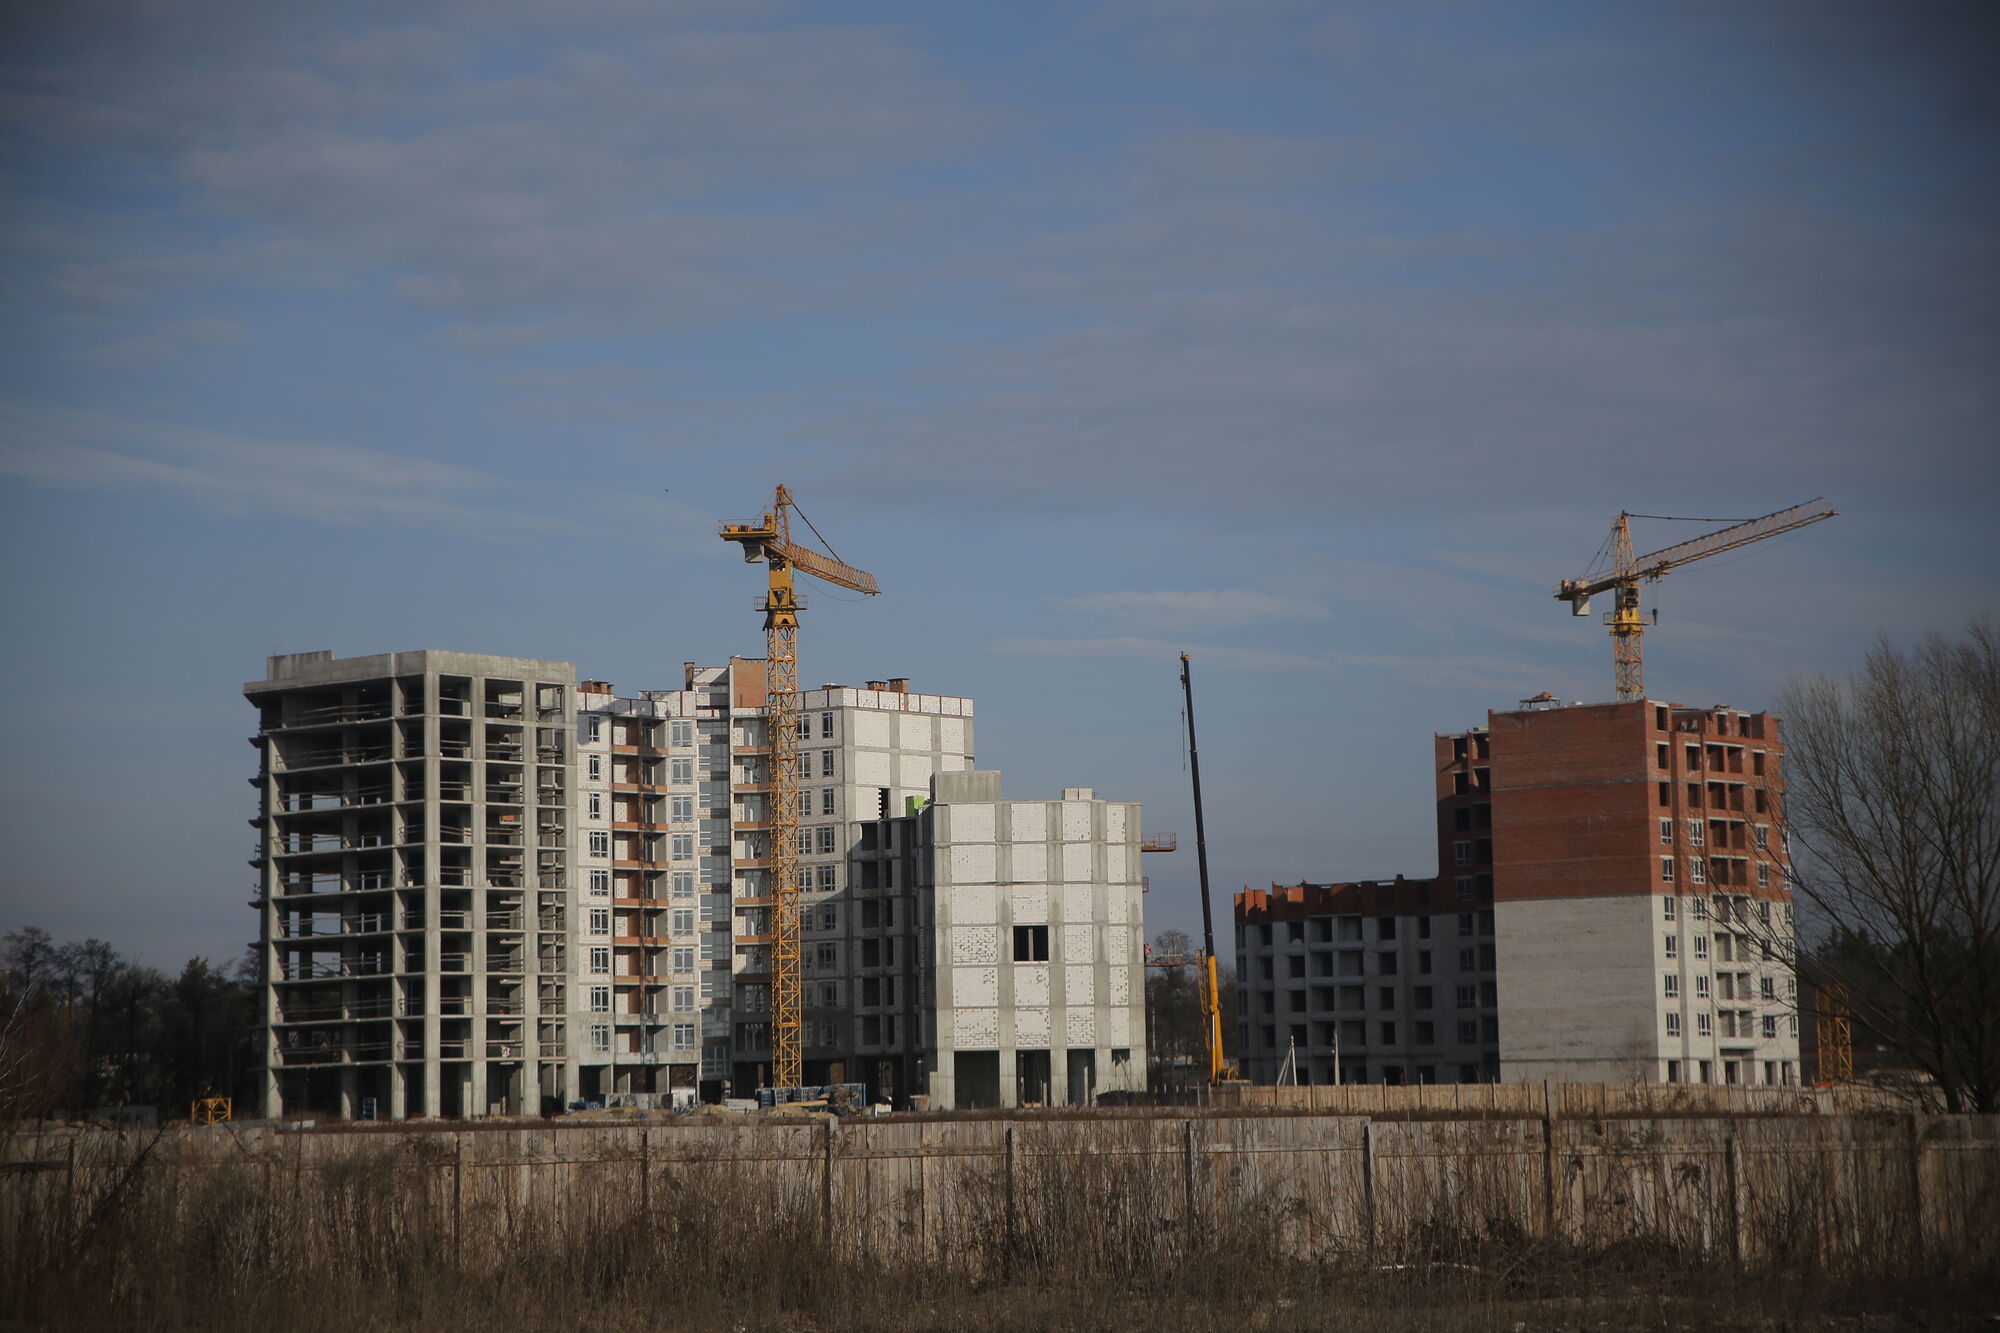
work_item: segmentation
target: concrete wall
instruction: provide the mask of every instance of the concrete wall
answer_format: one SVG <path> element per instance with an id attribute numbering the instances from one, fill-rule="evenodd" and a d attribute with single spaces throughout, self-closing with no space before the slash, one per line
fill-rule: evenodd
<path id="1" fill-rule="evenodd" d="M 255 1127 L 172 1131 L 145 1149 L 171 1180 L 237 1187 L 250 1207 L 283 1207 L 287 1241 L 350 1237 L 357 1181 L 368 1182 L 368 1213 L 387 1234 L 451 1239 L 475 1270 L 596 1225 L 622 1226 L 681 1207 L 819 1230 L 839 1254 L 894 1264 L 953 1263 L 1000 1269 L 1025 1236 L 1138 1246 L 1169 1259 L 1180 1238 L 1239 1239 L 1274 1254 L 1432 1263 L 1441 1241 L 1556 1239 L 1588 1249 L 1640 1245 L 1662 1255 L 1867 1273 L 1993 1262 L 2000 1243 L 2000 1117 L 1834 1117 L 1404 1120 L 1316 1115 L 1146 1115 L 1113 1117 L 812 1122 L 676 1120 L 660 1124 L 286 1134 Z M 89 1215 L 94 1200 L 119 1187 L 140 1142 L 108 1132 L 13 1135 L 0 1153 L 56 1169 L 0 1172 L 0 1248 L 24 1249 L 13 1229 L 44 1219 Z M 179 1183 L 161 1197 L 200 1200 L 206 1192 Z"/>
<path id="2" fill-rule="evenodd" d="M 1657 1042 L 1654 900 L 1648 895 L 1499 902 L 1494 910 L 1500 1008 L 1500 1076 L 1507 1081 L 1619 1081 L 1656 1078 Z"/>

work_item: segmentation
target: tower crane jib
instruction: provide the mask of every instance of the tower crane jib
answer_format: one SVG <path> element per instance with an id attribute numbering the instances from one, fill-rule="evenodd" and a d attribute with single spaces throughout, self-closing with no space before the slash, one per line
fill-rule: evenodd
<path id="1" fill-rule="evenodd" d="M 1613 639 L 1616 697 L 1620 703 L 1644 698 L 1643 662 L 1639 583 L 1657 580 L 1679 566 L 1791 531 L 1834 517 L 1838 512 L 1824 497 L 1639 556 L 1633 554 L 1629 525 L 1632 514 L 1623 511 L 1615 520 L 1610 541 L 1611 567 L 1558 583 L 1553 596 L 1570 604 L 1573 616 L 1588 616 L 1591 596 L 1608 590 L 1614 593 L 1613 609 L 1603 617 Z"/>

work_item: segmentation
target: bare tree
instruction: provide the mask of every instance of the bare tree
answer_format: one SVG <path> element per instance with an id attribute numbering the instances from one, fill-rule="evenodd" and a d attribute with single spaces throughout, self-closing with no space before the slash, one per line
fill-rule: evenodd
<path id="1" fill-rule="evenodd" d="M 1802 851 L 1799 890 L 1831 929 L 1811 955 L 1823 982 L 1846 986 L 1857 1016 L 1934 1082 L 1948 1110 L 2000 1111 L 2000 638 L 1990 621 L 1974 620 L 1962 641 L 1932 635 L 1908 653 L 1881 641 L 1850 682 L 1821 677 L 1793 681 L 1781 702 L 1788 753 L 1785 818 Z"/>

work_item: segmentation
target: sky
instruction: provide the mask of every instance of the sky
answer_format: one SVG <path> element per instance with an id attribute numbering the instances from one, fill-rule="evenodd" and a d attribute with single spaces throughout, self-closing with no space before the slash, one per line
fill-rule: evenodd
<path id="1" fill-rule="evenodd" d="M 1118 0 L 973 4 L 672 0 L 503 0 L 275 5 L 232 0 L 75 0 L 0 17 L 0 524 L 7 614 L 0 926 L 103 939 L 157 967 L 237 956 L 252 936 L 253 713 L 239 693 L 273 652 L 444 649 L 564 659 L 628 692 L 678 684 L 681 662 L 761 654 L 760 575 L 715 537 L 717 520 L 752 521 L 783 481 L 842 558 L 879 576 L 880 598 L 814 589 L 799 642 L 805 683 L 910 676 L 914 689 L 976 699 L 978 758 L 1019 798 L 1089 785 L 1182 837 L 1179 854 L 1150 856 L 1149 930 L 1199 924 L 1176 654 L 1192 654 L 1216 908 L 1236 886 L 1435 873 L 1430 740 L 1541 691 L 1593 702 L 1612 695 L 1608 636 L 1550 596 L 1590 564 L 1618 512 L 1741 520 L 1826 495 L 1838 519 L 1679 570 L 1646 590 L 1648 693 L 1684 703 L 1766 707 L 1794 674 L 1850 671 L 1880 634 L 1901 642 L 2000 608 L 2000 20 L 1982 4 L 1837 0 L 1633 3 Z M 1636 521 L 1642 551 L 1688 538 L 1701 524 Z"/>

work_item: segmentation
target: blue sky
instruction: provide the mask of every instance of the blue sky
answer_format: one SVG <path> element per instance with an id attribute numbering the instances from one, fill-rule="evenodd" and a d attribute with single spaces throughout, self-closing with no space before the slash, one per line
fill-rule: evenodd
<path id="1" fill-rule="evenodd" d="M 845 558 L 879 575 L 880 599 L 816 594 L 801 643 L 809 683 L 895 676 L 979 700 L 979 755 L 1020 796 L 1091 784 L 1190 841 L 1175 653 L 1195 655 L 1218 908 L 1239 884 L 1433 873 L 1428 739 L 1537 692 L 1608 698 L 1609 644 L 1549 596 L 1588 563 L 1617 511 L 1745 518 L 1827 494 L 1840 519 L 1681 571 L 1650 590 L 1649 692 L 1685 702 L 1764 706 L 1794 672 L 1849 670 L 1878 633 L 1904 639 L 2000 606 L 1993 507 L 2000 478 L 2000 162 L 1992 18 L 1954 3 L 1368 4 L 1202 0 L 986 5 L 501 0 L 324 6 L 125 0 L 9 13 L 1 78 L 0 482 L 10 629 L 0 924 L 103 937 L 159 965 L 235 954 L 250 933 L 251 712 L 237 693 L 270 652 L 443 648 L 566 658 L 626 691 L 675 683 L 681 661 L 760 652 L 756 576 L 714 537 L 786 481 Z M 1195 925 L 1192 852 L 1153 859 L 1152 927 Z M 1643 524 L 1648 549 L 1694 530 Z"/>

